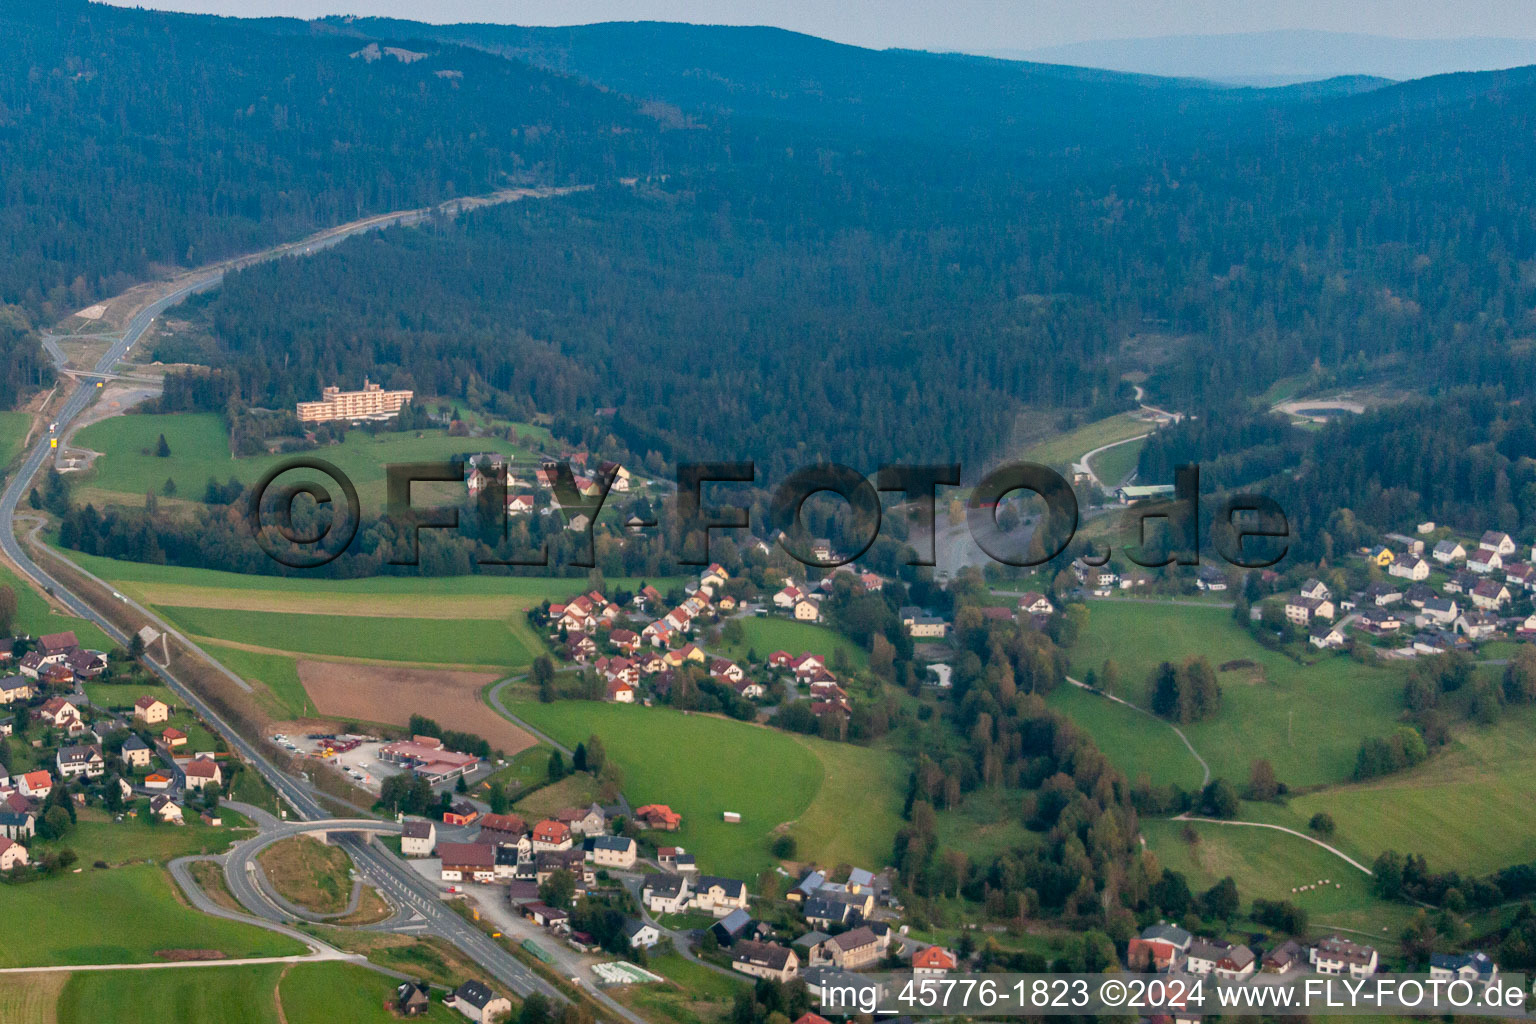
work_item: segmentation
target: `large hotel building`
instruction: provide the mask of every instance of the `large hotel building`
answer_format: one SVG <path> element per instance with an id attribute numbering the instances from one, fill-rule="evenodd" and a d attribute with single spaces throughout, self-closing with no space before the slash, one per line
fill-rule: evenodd
<path id="1" fill-rule="evenodd" d="M 397 414 L 413 398 L 413 390 L 386 391 L 365 378 L 363 390 L 342 392 L 336 385 L 323 388 L 322 400 L 297 403 L 297 417 L 302 422 L 320 422 L 342 420 L 387 419 Z"/>

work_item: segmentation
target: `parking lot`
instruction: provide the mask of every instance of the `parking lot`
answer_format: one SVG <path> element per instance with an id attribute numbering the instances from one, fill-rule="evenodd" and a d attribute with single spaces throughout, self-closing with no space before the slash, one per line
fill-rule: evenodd
<path id="1" fill-rule="evenodd" d="M 303 754 L 329 768 L 344 773 L 355 785 L 376 794 L 380 791 L 383 779 L 399 772 L 402 768 L 379 760 L 379 750 L 385 745 L 385 741 L 374 738 L 363 739 L 352 749 L 325 755 L 325 742 L 302 736 L 280 735 L 272 736 L 271 740 L 291 752 Z M 355 738 L 337 737 L 342 741 Z"/>

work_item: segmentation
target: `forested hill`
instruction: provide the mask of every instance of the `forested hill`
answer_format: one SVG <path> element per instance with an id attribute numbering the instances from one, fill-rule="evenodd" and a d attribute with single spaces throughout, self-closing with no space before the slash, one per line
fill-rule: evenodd
<path id="1" fill-rule="evenodd" d="M 1377 88 L 1383 80 L 1352 77 L 1290 89 L 1228 89 L 1200 82 L 961 55 L 905 50 L 870 50 L 771 27 L 737 27 L 638 22 L 548 28 L 481 24 L 437 25 L 372 18 L 331 18 L 322 23 L 339 32 L 448 41 L 477 47 L 591 81 L 635 97 L 666 103 L 691 116 L 803 125 L 867 135 L 944 142 L 984 150 L 1062 159 L 1070 149 L 1109 152 L 1169 143 L 1203 130 L 1232 128 L 1248 121 L 1256 110 Z"/>
<path id="2" fill-rule="evenodd" d="M 169 264 L 194 265 L 379 211 L 415 206 L 512 184 L 584 182 L 664 167 L 665 128 L 620 96 L 532 66 L 441 43 L 405 44 L 370 61 L 357 42 L 295 22 L 215 19 L 54 0 L 0 5 L 0 296 L 0 303 L 21 304 L 33 317 L 57 317 Z"/>

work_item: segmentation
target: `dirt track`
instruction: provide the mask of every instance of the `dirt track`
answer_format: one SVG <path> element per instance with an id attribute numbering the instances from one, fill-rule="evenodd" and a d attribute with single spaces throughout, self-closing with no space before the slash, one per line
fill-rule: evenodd
<path id="1" fill-rule="evenodd" d="M 320 712 L 328 716 L 404 726 L 412 713 L 431 717 L 446 728 L 477 734 L 488 740 L 492 747 L 510 755 L 535 744 L 533 737 L 501 717 L 480 701 L 479 692 L 498 677 L 490 673 L 354 664 L 300 659 L 296 664 L 299 678 Z"/>

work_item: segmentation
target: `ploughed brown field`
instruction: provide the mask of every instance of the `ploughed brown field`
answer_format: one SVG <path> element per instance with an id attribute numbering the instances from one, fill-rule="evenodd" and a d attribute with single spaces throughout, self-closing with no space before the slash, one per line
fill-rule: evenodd
<path id="1" fill-rule="evenodd" d="M 320 713 L 324 716 L 405 726 L 413 713 L 428 716 L 447 729 L 475 733 L 509 756 L 535 744 L 533 737 L 494 712 L 479 699 L 480 690 L 499 677 L 493 673 L 355 664 L 302 659 L 296 661 L 299 679 Z"/>

